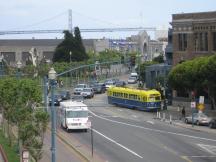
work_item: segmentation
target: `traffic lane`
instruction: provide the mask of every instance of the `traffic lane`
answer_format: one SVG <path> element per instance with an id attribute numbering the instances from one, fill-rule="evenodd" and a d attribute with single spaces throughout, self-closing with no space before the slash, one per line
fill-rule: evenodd
<path id="1" fill-rule="evenodd" d="M 154 141 L 157 139 L 151 139 L 152 133 L 150 132 L 146 132 L 140 129 L 128 128 L 128 126 L 116 124 L 117 123 L 112 123 L 102 120 L 93 117 L 92 119 L 94 131 L 94 148 L 105 156 L 110 161 L 124 161 L 128 162 L 133 161 L 161 161 L 161 157 L 163 157 L 163 161 L 185 161 L 180 157 L 175 155 L 164 149 L 164 145 Z M 88 145 L 90 145 L 90 137 L 87 135 L 80 135 L 76 137 L 80 139 L 80 141 L 84 142 Z"/>
<path id="2" fill-rule="evenodd" d="M 171 134 L 188 137 L 192 136 L 194 138 L 202 141 L 202 139 L 206 139 L 207 143 L 208 141 L 208 139 L 212 139 L 216 140 L 216 138 L 215 133 L 207 133 L 202 131 L 189 129 L 185 129 L 184 127 L 181 127 L 156 120 L 152 119 L 152 115 L 151 112 L 146 112 L 134 110 L 129 110 L 125 108 L 112 107 L 106 108 L 108 107 L 90 107 L 92 106 L 89 107 L 90 111 L 91 111 L 99 116 L 104 117 L 113 118 L 118 119 L 118 121 L 126 123 L 130 120 L 129 124 L 143 126 L 143 121 L 145 124 L 145 125 L 149 126 L 154 129 L 159 130 L 161 130 L 165 132 L 169 132 Z M 213 140 L 210 140 L 210 144 L 212 141 Z M 172 130 L 172 132 L 169 131 Z"/>
<path id="3" fill-rule="evenodd" d="M 82 161 L 74 151 L 64 143 L 57 137 L 56 140 L 56 161 L 60 162 L 82 162 Z M 51 161 L 51 152 L 50 147 L 51 149 L 51 136 L 50 132 L 47 132 L 45 135 L 44 140 L 43 151 L 43 155 L 41 160 L 39 161 L 42 162 L 46 162 Z"/>
<path id="4" fill-rule="evenodd" d="M 175 130 L 177 129 L 172 130 L 169 130 L 169 132 L 165 131 L 158 131 L 154 132 L 154 130 L 150 129 L 146 129 L 149 131 L 153 131 L 154 133 L 150 135 L 151 137 L 151 139 L 154 135 L 156 137 L 151 141 L 155 141 L 158 139 L 160 140 L 156 143 L 158 143 L 159 145 L 160 141 L 166 141 L 166 142 L 161 143 L 161 144 L 165 150 L 166 149 L 167 151 L 171 151 L 172 153 L 182 157 L 192 156 L 196 156 L 205 155 L 210 157 L 212 155 L 210 155 L 203 151 L 203 149 L 197 147 L 197 144 L 201 142 L 206 144 L 206 141 L 207 143 L 212 145 L 212 142 L 216 141 L 214 140 L 209 139 L 205 138 L 200 138 L 196 136 L 184 134 L 183 132 L 181 133 L 175 133 Z M 136 133 L 130 136 L 133 137 L 143 137 L 142 132 L 138 133 Z M 113 131 L 111 132 L 115 132 L 117 131 Z M 133 144 L 129 144 L 127 145 L 131 145 Z M 183 151 L 188 150 L 185 152 Z M 117 119 L 116 117 L 115 120 Z M 109 129 L 104 129 L 107 130 Z M 126 134 L 125 132 L 124 135 Z M 167 141 L 166 140 L 164 139 L 167 139 Z M 177 151 L 172 151 L 175 150 Z M 179 155 L 178 153 L 179 151 Z"/>

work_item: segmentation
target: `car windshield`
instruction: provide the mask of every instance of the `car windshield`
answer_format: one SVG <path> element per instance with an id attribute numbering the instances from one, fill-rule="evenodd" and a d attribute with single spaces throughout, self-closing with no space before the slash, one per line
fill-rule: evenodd
<path id="1" fill-rule="evenodd" d="M 84 85 L 77 85 L 76 88 L 84 88 Z"/>
<path id="2" fill-rule="evenodd" d="M 208 117 L 204 114 L 199 114 L 199 117 L 203 118 L 207 118 Z"/>
<path id="3" fill-rule="evenodd" d="M 107 82 L 106 85 L 113 85 L 115 83 L 111 82 Z"/>
<path id="4" fill-rule="evenodd" d="M 83 101 L 83 99 L 84 101 L 83 96 L 80 95 L 76 95 L 71 97 L 73 101 Z"/>
<path id="5" fill-rule="evenodd" d="M 88 117 L 88 111 L 67 111 L 66 116 L 68 118 L 83 118 Z"/>
<path id="6" fill-rule="evenodd" d="M 135 80 L 137 78 L 133 77 L 129 77 L 130 80 Z"/>
<path id="7" fill-rule="evenodd" d="M 83 89 L 83 92 L 91 92 L 91 89 Z"/>

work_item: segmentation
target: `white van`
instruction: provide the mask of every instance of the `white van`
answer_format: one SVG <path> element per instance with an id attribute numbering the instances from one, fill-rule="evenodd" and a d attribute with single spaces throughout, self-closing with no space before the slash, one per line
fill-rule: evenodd
<path id="1" fill-rule="evenodd" d="M 87 133 L 87 130 L 91 127 L 91 123 L 88 117 L 88 110 L 87 105 L 81 102 L 73 101 L 66 101 L 60 103 L 60 118 L 61 126 L 66 129 L 68 130 L 66 131 L 73 130 L 85 130 Z"/>

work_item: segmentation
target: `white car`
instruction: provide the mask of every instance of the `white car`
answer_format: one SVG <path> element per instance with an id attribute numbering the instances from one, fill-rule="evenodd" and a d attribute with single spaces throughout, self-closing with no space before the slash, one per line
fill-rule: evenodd
<path id="1" fill-rule="evenodd" d="M 113 81 L 109 81 L 105 83 L 105 86 L 106 90 L 111 87 L 116 85 L 115 84 Z"/>
<path id="2" fill-rule="evenodd" d="M 127 80 L 128 84 L 136 84 L 137 82 L 137 78 L 135 77 L 129 77 L 128 82 Z"/>
<path id="3" fill-rule="evenodd" d="M 80 95 L 84 88 L 87 88 L 87 85 L 85 84 L 78 84 L 74 89 L 74 94 L 79 95 Z"/>

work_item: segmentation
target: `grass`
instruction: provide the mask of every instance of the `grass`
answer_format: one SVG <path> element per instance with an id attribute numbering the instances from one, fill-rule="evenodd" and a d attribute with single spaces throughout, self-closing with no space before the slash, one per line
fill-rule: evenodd
<path id="1" fill-rule="evenodd" d="M 8 162 L 18 162 L 20 161 L 19 156 L 16 152 L 15 148 L 14 146 L 10 147 L 9 144 L 9 143 L 8 139 L 3 136 L 3 133 L 1 129 L 0 131 L 0 144 L 1 144 L 8 159 Z"/>

